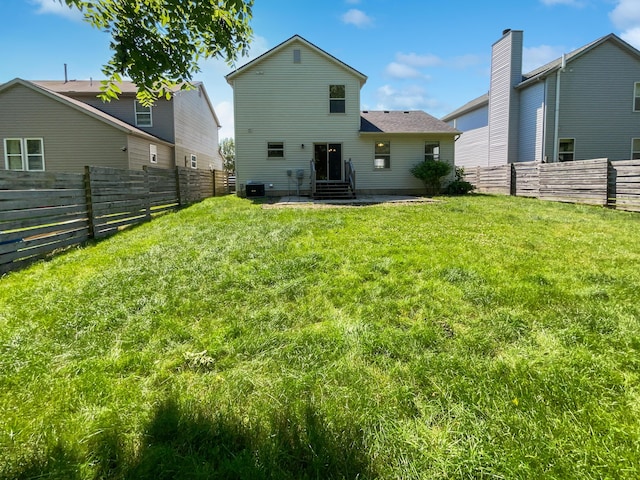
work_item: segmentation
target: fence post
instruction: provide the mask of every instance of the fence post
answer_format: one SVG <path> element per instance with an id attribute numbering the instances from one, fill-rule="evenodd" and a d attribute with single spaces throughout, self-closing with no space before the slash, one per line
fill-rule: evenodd
<path id="1" fill-rule="evenodd" d="M 180 168 L 181 167 L 177 166 L 175 168 L 175 172 L 176 186 L 178 202 L 180 206 L 184 205 L 183 198 L 183 193 L 181 187 Z"/>
<path id="2" fill-rule="evenodd" d="M 515 165 L 512 163 L 509 164 L 510 168 L 510 196 L 515 196 L 516 192 L 516 182 Z"/>
<path id="3" fill-rule="evenodd" d="M 88 224 L 89 230 L 89 238 L 95 238 L 94 216 L 93 211 L 93 204 L 91 184 L 91 166 L 84 166 L 84 175 L 85 193 L 87 209 Z"/>
<path id="4" fill-rule="evenodd" d="M 213 180 L 213 197 L 216 197 L 217 195 L 217 186 L 216 182 L 217 180 L 217 174 L 215 169 L 212 170 Z"/>

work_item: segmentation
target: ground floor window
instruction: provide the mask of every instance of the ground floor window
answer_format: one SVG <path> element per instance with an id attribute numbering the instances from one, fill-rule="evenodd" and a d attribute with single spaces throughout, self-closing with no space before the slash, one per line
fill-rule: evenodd
<path id="1" fill-rule="evenodd" d="M 155 164 L 157 164 L 157 146 L 153 144 L 150 144 L 149 149 L 150 147 L 150 163 Z"/>
<path id="2" fill-rule="evenodd" d="M 425 142 L 425 161 L 433 161 L 440 160 L 440 143 L 437 141 L 431 141 L 429 142 Z"/>
<path id="3" fill-rule="evenodd" d="M 191 154 L 190 157 L 190 164 L 191 168 L 196 169 L 197 169 L 197 157 L 195 154 Z"/>
<path id="4" fill-rule="evenodd" d="M 632 141 L 632 146 L 631 159 L 636 160 L 636 159 L 640 159 L 640 138 L 633 138 Z"/>
<path id="5" fill-rule="evenodd" d="M 374 169 L 390 169 L 391 152 L 390 151 L 390 141 L 377 141 L 375 144 Z"/>
<path id="6" fill-rule="evenodd" d="M 284 159 L 284 142 L 272 142 L 267 142 L 267 159 Z"/>
<path id="7" fill-rule="evenodd" d="M 562 162 L 573 161 L 575 157 L 575 139 L 559 139 L 559 150 L 558 161 Z"/>
<path id="8" fill-rule="evenodd" d="M 43 142 L 43 138 L 4 138 L 5 166 L 6 170 L 37 171 L 45 171 Z"/>

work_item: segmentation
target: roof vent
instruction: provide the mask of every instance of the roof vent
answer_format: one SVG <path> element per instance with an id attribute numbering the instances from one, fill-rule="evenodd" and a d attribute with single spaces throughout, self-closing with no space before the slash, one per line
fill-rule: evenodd
<path id="1" fill-rule="evenodd" d="M 411 112 L 407 111 L 402 112 L 405 114 L 409 114 Z"/>
<path id="2" fill-rule="evenodd" d="M 512 31 L 510 30 L 512 29 L 508 28 L 504 30 L 503 30 L 502 34 L 503 36 Z"/>
<path id="3" fill-rule="evenodd" d="M 361 113 L 366 113 L 364 114 L 369 113 L 369 111 L 365 110 Z"/>
<path id="4" fill-rule="evenodd" d="M 383 111 L 383 113 L 388 114 L 389 112 L 390 111 L 385 111 L 387 110 Z"/>

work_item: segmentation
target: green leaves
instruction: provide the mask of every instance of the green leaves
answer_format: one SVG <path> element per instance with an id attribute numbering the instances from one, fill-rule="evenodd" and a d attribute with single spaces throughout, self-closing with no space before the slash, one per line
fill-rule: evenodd
<path id="1" fill-rule="evenodd" d="M 145 106 L 152 105 L 157 98 L 169 98 L 176 87 L 186 88 L 200 70 L 197 62 L 202 58 L 221 58 L 230 64 L 246 53 L 253 33 L 249 24 L 252 14 L 253 0 L 189 1 L 185 0 L 57 0 L 83 12 L 86 22 L 112 35 L 110 46 L 114 56 L 103 66 L 103 72 L 107 78 L 101 98 L 107 101 L 116 98 L 119 92 L 115 83 L 121 81 L 121 77 L 128 77 L 139 87 L 138 100 Z"/>

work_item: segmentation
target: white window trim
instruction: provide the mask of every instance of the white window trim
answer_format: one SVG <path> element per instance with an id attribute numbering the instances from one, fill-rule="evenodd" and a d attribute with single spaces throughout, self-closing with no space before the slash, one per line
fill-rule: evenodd
<path id="1" fill-rule="evenodd" d="M 573 155 L 573 159 L 570 161 L 575 161 L 576 159 L 576 139 L 572 137 L 564 137 L 558 139 L 558 158 L 555 160 L 559 163 L 561 162 L 560 159 L 561 155 L 564 154 L 570 153 Z M 564 152 L 560 150 L 560 146 L 561 142 L 566 141 L 567 141 L 569 140 L 573 141 L 573 150 Z"/>
<path id="2" fill-rule="evenodd" d="M 154 143 L 149 145 L 150 163 L 153 164 L 157 164 L 158 162 L 157 147 Z"/>
<path id="3" fill-rule="evenodd" d="M 636 109 L 636 100 L 640 98 L 640 82 L 634 82 L 633 94 L 632 109 L 633 112 L 640 112 L 640 109 Z"/>
<path id="4" fill-rule="evenodd" d="M 42 137 L 26 137 L 24 138 L 12 137 L 4 139 L 4 145 L 5 169 L 13 171 L 33 171 L 35 172 L 46 171 L 45 155 L 44 148 L 44 141 Z M 30 140 L 40 141 L 42 161 L 42 169 L 33 170 L 29 169 L 27 142 Z M 7 140 L 16 140 L 20 142 L 22 168 L 19 170 L 9 169 L 9 157 L 7 149 Z"/>
<path id="5" fill-rule="evenodd" d="M 137 99 L 134 102 L 134 109 L 135 127 L 146 127 L 148 128 L 153 127 L 153 107 L 151 106 L 142 108 L 149 108 L 149 111 L 138 111 L 138 105 L 142 106 Z M 149 124 L 143 124 L 138 121 L 138 114 L 142 114 L 146 115 L 148 112 L 149 118 Z"/>
<path id="6" fill-rule="evenodd" d="M 276 140 L 270 140 L 272 141 L 267 141 L 266 148 L 266 154 L 267 160 L 285 160 L 286 154 L 286 146 L 284 141 Z M 269 156 L 269 151 L 271 150 L 282 150 L 282 157 L 274 156 Z M 279 144 L 277 143 L 282 144 L 282 148 L 270 148 L 269 144 Z"/>
<path id="7" fill-rule="evenodd" d="M 374 158 L 373 171 L 391 171 L 391 140 L 379 140 L 374 142 Z M 389 143 L 389 154 L 377 154 L 375 151 L 378 143 Z M 388 167 L 384 166 L 378 167 L 376 163 L 378 159 L 388 159 Z"/>
<path id="8" fill-rule="evenodd" d="M 347 109 L 347 84 L 330 84 L 329 87 L 328 109 L 330 115 L 346 115 Z M 331 98 L 331 86 L 340 86 L 344 87 L 344 97 L 340 98 Z M 339 100 L 344 101 L 344 112 L 331 112 L 331 102 Z"/>
<path id="9" fill-rule="evenodd" d="M 195 154 L 190 154 L 190 167 L 193 169 L 197 169 L 197 155 Z"/>
<path id="10" fill-rule="evenodd" d="M 426 146 L 429 145 L 437 145 L 438 149 L 438 153 L 431 154 L 427 154 L 425 150 L 424 155 L 425 162 L 427 160 L 440 161 L 440 151 L 441 145 L 440 141 L 425 141 L 424 146 L 426 151 Z M 427 159 L 427 156 L 429 156 L 432 158 Z"/>

